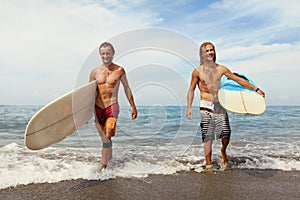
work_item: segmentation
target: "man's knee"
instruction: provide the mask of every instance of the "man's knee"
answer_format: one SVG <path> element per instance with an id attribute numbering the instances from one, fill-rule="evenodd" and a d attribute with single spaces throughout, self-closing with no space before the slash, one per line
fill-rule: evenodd
<path id="1" fill-rule="evenodd" d="M 108 129 L 113 129 L 111 130 L 115 129 L 116 125 L 116 119 L 111 117 L 109 118 L 108 118 L 105 124 L 105 128 Z"/>
<path id="2" fill-rule="evenodd" d="M 116 119 L 114 118 L 108 118 L 105 124 L 106 134 L 106 135 L 111 137 L 114 136 L 115 136 L 116 126 Z"/>

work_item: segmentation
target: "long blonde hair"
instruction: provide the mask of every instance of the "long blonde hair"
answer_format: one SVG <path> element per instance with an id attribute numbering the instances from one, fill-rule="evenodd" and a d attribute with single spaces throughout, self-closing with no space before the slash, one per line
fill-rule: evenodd
<path id="1" fill-rule="evenodd" d="M 200 62 L 201 66 L 204 62 L 204 60 L 203 53 L 206 53 L 204 52 L 203 51 L 206 46 L 209 45 L 213 46 L 214 52 L 214 57 L 213 59 L 215 63 L 216 61 L 216 55 L 215 46 L 210 42 L 205 42 L 201 44 L 200 49 L 199 55 L 200 57 Z"/>

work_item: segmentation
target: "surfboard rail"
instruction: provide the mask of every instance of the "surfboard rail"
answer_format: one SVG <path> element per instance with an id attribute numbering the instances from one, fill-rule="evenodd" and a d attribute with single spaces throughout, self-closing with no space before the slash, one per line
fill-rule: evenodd
<path id="1" fill-rule="evenodd" d="M 82 127 L 86 123 L 87 123 L 93 114 L 95 101 L 95 94 L 97 85 L 95 80 L 65 94 L 49 103 L 39 110 L 31 119 L 27 125 L 25 132 L 25 144 L 29 149 L 36 150 L 43 149 L 64 139 Z"/>
<path id="2" fill-rule="evenodd" d="M 264 97 L 263 97 L 256 92 L 250 89 L 246 88 L 242 86 L 236 82 L 224 76 L 223 75 L 218 93 L 218 98 L 221 105 L 226 109 L 231 112 L 240 114 L 244 114 L 259 115 L 263 114 L 266 110 L 266 103 Z M 246 75 L 242 74 L 238 74 L 238 75 L 242 76 L 252 84 L 255 86 L 257 85 Z"/>

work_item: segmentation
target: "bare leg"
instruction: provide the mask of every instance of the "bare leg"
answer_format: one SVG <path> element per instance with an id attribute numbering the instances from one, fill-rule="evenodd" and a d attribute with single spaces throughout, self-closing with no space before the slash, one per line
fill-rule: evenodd
<path id="1" fill-rule="evenodd" d="M 204 150 L 206 163 L 205 167 L 204 172 L 213 172 L 213 168 L 211 160 L 212 152 L 212 140 L 209 140 L 205 142 L 204 145 Z"/>
<path id="2" fill-rule="evenodd" d="M 112 157 L 112 148 L 111 144 L 112 146 L 111 140 L 109 140 L 104 134 L 102 137 L 103 146 L 102 147 L 102 165 L 100 171 L 101 171 L 107 167 L 108 162 Z"/>
<path id="3" fill-rule="evenodd" d="M 206 165 L 211 165 L 212 148 L 212 140 L 209 140 L 205 142 L 204 145 L 204 150 L 206 162 Z"/>
<path id="4" fill-rule="evenodd" d="M 111 137 L 111 129 L 104 129 L 104 127 L 99 124 L 96 124 L 96 127 L 98 131 L 100 136 L 103 143 L 102 150 L 102 165 L 100 169 L 100 171 L 101 171 L 107 167 L 108 161 L 112 158 L 112 154 Z M 106 133 L 104 135 L 103 129 Z"/>
<path id="5" fill-rule="evenodd" d="M 227 147 L 229 143 L 230 139 L 226 138 L 227 139 L 222 139 L 222 146 L 221 150 L 222 160 L 222 165 L 224 169 L 225 167 L 225 170 L 228 166 L 228 160 L 226 152 Z"/>

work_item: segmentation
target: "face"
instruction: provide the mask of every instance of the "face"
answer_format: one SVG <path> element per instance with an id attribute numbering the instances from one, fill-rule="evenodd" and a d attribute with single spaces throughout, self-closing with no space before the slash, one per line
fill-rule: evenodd
<path id="1" fill-rule="evenodd" d="M 215 56 L 215 54 L 214 47 L 211 45 L 209 44 L 205 46 L 206 58 L 211 61 L 213 61 Z"/>
<path id="2" fill-rule="evenodd" d="M 112 63 L 113 58 L 113 54 L 114 56 L 112 49 L 108 46 L 104 46 L 106 47 L 101 47 L 100 50 L 100 55 L 102 59 L 102 61 L 104 64 L 108 64 Z"/>

